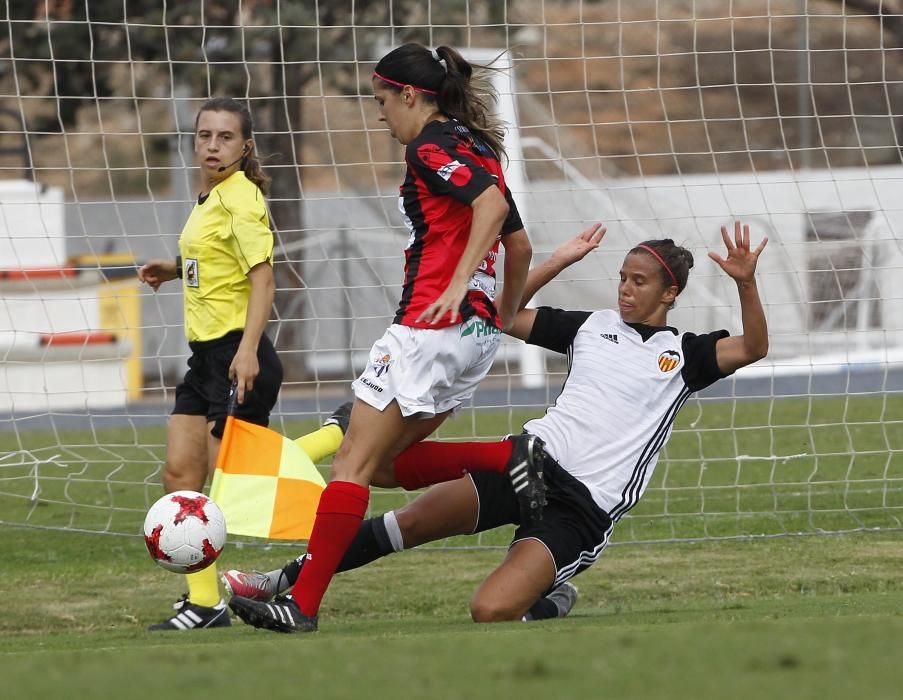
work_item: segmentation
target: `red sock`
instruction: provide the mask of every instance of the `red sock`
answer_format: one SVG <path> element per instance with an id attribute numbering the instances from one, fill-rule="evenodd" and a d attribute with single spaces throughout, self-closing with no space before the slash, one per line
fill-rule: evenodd
<path id="1" fill-rule="evenodd" d="M 312 617 L 317 614 L 323 596 L 346 550 L 357 532 L 366 512 L 369 500 L 369 489 L 354 483 L 345 481 L 332 481 L 327 485 L 320 498 L 316 517 L 308 546 L 308 555 L 300 574 L 291 591 L 294 599 L 304 614 Z"/>
<path id="2" fill-rule="evenodd" d="M 469 442 L 465 443 L 425 442 L 414 443 L 395 459 L 393 467 L 396 480 L 405 490 L 414 490 L 434 484 L 459 478 L 469 471 L 480 471 L 503 472 L 512 453 L 512 444 L 510 439 L 498 442 Z"/>

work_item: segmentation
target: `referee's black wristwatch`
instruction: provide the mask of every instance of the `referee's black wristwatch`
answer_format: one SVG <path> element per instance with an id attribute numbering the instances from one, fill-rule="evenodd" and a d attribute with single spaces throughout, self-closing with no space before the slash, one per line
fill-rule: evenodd
<path id="1" fill-rule="evenodd" d="M 183 277 L 182 260 L 182 256 L 176 256 L 175 260 L 176 264 L 176 277 L 181 279 Z"/>

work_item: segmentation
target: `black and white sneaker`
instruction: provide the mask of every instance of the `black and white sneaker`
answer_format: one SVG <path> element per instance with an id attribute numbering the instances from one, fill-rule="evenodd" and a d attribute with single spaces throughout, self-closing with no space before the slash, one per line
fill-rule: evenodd
<path id="1" fill-rule="evenodd" d="M 323 422 L 323 426 L 332 425 L 337 425 L 342 431 L 343 435 L 346 434 L 348 429 L 352 407 L 352 402 L 346 402 L 340 406 Z"/>
<path id="2" fill-rule="evenodd" d="M 173 608 L 178 612 L 165 621 L 148 626 L 148 631 L 183 631 L 195 629 L 205 629 L 231 626 L 231 621 L 225 603 L 221 600 L 216 606 L 210 607 L 201 606 L 190 603 L 187 594 L 174 604 Z"/>
<path id="3" fill-rule="evenodd" d="M 542 519 L 542 511 L 546 504 L 546 487 L 543 477 L 544 450 L 542 440 L 536 436 L 526 433 L 508 437 L 512 444 L 512 453 L 506 466 L 506 471 L 513 487 L 520 508 L 521 522 L 525 524 L 532 523 Z"/>
<path id="4" fill-rule="evenodd" d="M 294 633 L 315 632 L 318 628 L 318 618 L 306 616 L 291 597 L 285 596 L 278 596 L 271 602 L 262 602 L 239 596 L 233 596 L 228 604 L 232 611 L 247 624 L 259 629 L 266 629 L 286 633 Z"/>

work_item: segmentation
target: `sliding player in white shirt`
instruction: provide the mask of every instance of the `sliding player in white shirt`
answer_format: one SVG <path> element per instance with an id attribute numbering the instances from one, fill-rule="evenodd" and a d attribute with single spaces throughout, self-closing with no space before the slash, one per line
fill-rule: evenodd
<path id="1" fill-rule="evenodd" d="M 519 525 L 505 560 L 481 585 L 470 604 L 475 622 L 562 617 L 570 611 L 577 594 L 569 579 L 592 565 L 605 549 L 615 524 L 638 502 L 651 478 L 659 453 L 669 439 L 676 415 L 691 394 L 766 356 L 768 348 L 767 324 L 755 281 L 756 264 L 767 238 L 751 251 L 748 227 L 736 222 L 732 237 L 725 226 L 721 230 L 728 257 L 708 254 L 738 286 L 743 334 L 731 337 L 724 329 L 699 336 L 667 326 L 667 314 L 686 285 L 693 255 L 669 239 L 645 241 L 628 252 L 621 267 L 617 311 L 564 311 L 547 307 L 520 310 L 509 334 L 548 349 L 567 354 L 570 372 L 559 396 L 543 417 L 525 423 L 524 431 L 544 441 L 547 502 L 541 521 L 521 524 L 518 504 L 506 475 L 479 471 L 432 487 L 405 507 L 364 522 L 338 570 L 350 570 L 389 553 L 450 536 L 480 532 L 506 524 Z M 556 250 L 548 261 L 529 272 L 522 305 L 560 272 L 597 247 L 605 230 L 595 225 Z M 223 577 L 234 595 L 263 602 L 288 587 L 300 568 L 303 557 L 270 574 L 229 571 Z M 441 453 L 433 443 L 423 443 L 402 454 L 395 463 L 408 474 L 418 459 L 442 460 L 465 468 L 485 443 L 443 443 Z M 281 597 L 270 603 L 248 601 L 255 612 L 246 622 L 284 632 L 294 631 L 290 624 L 279 624 Z"/>

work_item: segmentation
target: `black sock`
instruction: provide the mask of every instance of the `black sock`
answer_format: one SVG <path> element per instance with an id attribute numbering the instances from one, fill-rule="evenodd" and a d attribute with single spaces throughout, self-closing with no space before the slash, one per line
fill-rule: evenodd
<path id="1" fill-rule="evenodd" d="M 380 516 L 363 521 L 357 533 L 345 553 L 337 569 L 337 573 L 361 567 L 394 552 L 394 550 L 384 523 L 384 516 Z"/>
<path id="2" fill-rule="evenodd" d="M 393 553 L 394 549 L 389 538 L 382 515 L 375 518 L 364 520 L 342 559 L 337 569 L 337 573 L 358 568 L 389 554 Z M 292 587 L 297 580 L 306 557 L 306 553 L 288 564 L 281 570 L 288 583 L 288 587 Z"/>
<path id="3" fill-rule="evenodd" d="M 297 580 L 301 570 L 306 554 L 304 554 L 286 565 L 282 570 L 282 574 L 287 582 L 287 584 L 279 586 L 279 590 L 286 590 L 291 588 Z M 280 578 L 280 584 L 282 583 Z"/>
<path id="4" fill-rule="evenodd" d="M 555 618 L 559 617 L 559 612 L 558 608 L 554 602 L 547 597 L 541 598 L 533 605 L 525 616 L 525 620 L 529 621 Z"/>

